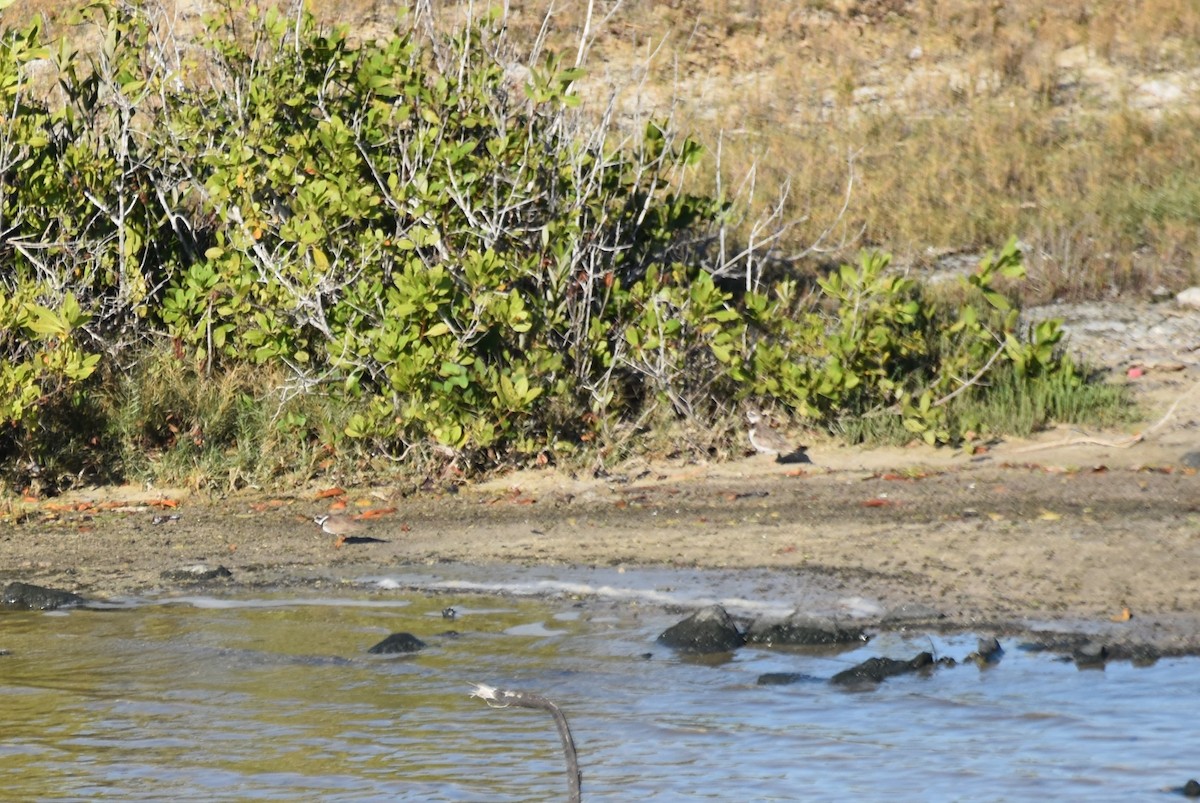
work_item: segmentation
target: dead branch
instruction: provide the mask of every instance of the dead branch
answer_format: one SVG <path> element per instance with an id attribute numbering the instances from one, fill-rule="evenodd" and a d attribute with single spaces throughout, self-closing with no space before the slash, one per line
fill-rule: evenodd
<path id="1" fill-rule="evenodd" d="M 507 690 L 500 690 L 484 684 L 476 683 L 470 695 L 485 701 L 489 707 L 496 708 L 516 707 L 543 710 L 552 714 L 559 732 L 567 765 L 569 792 L 568 800 L 572 803 L 581 803 L 581 772 L 579 768 L 576 748 L 565 716 L 559 707 L 545 696 L 531 692 Z"/>

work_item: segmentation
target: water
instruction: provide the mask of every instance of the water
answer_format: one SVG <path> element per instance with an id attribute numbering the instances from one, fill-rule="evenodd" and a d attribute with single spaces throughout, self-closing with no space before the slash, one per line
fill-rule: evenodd
<path id="1" fill-rule="evenodd" d="M 924 649 L 960 658 L 974 649 L 974 638 L 880 636 L 869 645 L 837 654 L 745 648 L 723 662 L 680 658 L 654 644 L 655 635 L 680 618 L 623 591 L 611 584 L 601 597 L 505 598 L 460 592 L 431 594 L 349 587 L 340 598 L 288 596 L 143 600 L 117 610 L 0 614 L 0 697 L 4 736 L 0 740 L 0 798 L 8 800 L 138 800 L 515 801 L 564 799 L 566 789 L 558 738 L 548 715 L 524 709 L 494 710 L 468 697 L 472 682 L 537 691 L 559 702 L 570 718 L 580 752 L 586 800 L 1111 800 L 1145 799 L 1200 774 L 1194 729 L 1200 702 L 1200 660 L 1170 658 L 1140 669 L 1120 662 L 1087 672 L 1009 642 L 1000 665 L 982 669 L 969 665 L 890 680 L 872 690 L 846 691 L 818 681 L 782 686 L 757 686 L 760 673 L 796 671 L 824 679 L 874 654 L 906 658 Z M 413 657 L 370 657 L 365 650 L 394 630 L 414 633 L 430 646 Z M 450 604 L 460 613 L 452 622 L 439 613 Z M 444 589 L 466 581 L 428 581 Z"/>

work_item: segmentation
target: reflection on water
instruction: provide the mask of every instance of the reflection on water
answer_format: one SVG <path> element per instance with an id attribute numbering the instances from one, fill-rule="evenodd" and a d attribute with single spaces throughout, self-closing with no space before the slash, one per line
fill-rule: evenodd
<path id="1" fill-rule="evenodd" d="M 1172 658 L 1143 669 L 1120 663 L 1084 673 L 1047 655 L 1021 652 L 1011 643 L 1000 665 L 984 669 L 968 666 L 891 680 L 872 691 L 847 691 L 812 682 L 783 686 L 757 686 L 761 673 L 792 672 L 826 678 L 873 654 L 907 658 L 924 648 L 960 658 L 975 648 L 974 636 L 950 639 L 885 635 L 849 653 L 802 653 L 745 648 L 725 662 L 684 661 L 654 644 L 654 637 L 678 617 L 625 600 L 544 600 L 363 591 L 356 599 L 186 599 L 113 610 L 0 616 L 0 696 L 5 722 L 0 744 L 1 798 L 15 800 L 561 800 L 566 792 L 558 740 L 549 716 L 530 710 L 493 710 L 468 697 L 472 682 L 539 691 L 558 701 L 571 719 L 583 766 L 585 800 L 740 800 L 1125 800 L 1144 797 L 1199 774 L 1193 715 L 1200 707 L 1198 661 Z M 368 657 L 366 649 L 395 630 L 411 632 L 430 646 L 416 656 Z M 451 603 L 459 614 L 451 622 L 440 614 Z"/>

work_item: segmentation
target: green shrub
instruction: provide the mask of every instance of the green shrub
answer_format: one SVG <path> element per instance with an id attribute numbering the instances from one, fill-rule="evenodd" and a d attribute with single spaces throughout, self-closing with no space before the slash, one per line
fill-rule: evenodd
<path id="1" fill-rule="evenodd" d="M 969 430 L 950 404 L 1002 367 L 1023 383 L 1078 375 L 1055 351 L 1061 332 L 1053 322 L 1024 333 L 998 281 L 1024 275 L 1013 243 L 969 278 L 962 306 L 949 310 L 928 300 L 913 281 L 889 272 L 887 256 L 867 252 L 804 294 L 795 279 L 765 285 L 760 268 L 771 254 L 759 248 L 724 251 L 732 206 L 723 199 L 684 191 L 686 172 L 704 156 L 699 145 L 652 121 L 631 138 L 574 112 L 579 68 L 564 68 L 553 54 L 522 74 L 499 17 L 491 13 L 451 34 L 422 34 L 414 23 L 381 40 L 353 45 L 345 28 L 321 29 L 307 12 L 292 18 L 251 9 L 246 27 L 214 17 L 188 63 L 156 45 L 149 20 L 136 9 L 98 4 L 86 11 L 103 34 L 99 52 L 78 54 L 59 41 L 44 47 L 37 27 L 4 37 L 0 83 L 10 115 L 0 120 L 8 247 L 0 283 L 5 419 L 27 424 L 35 401 L 79 387 L 104 355 L 112 399 L 110 430 L 123 440 L 127 467 L 138 444 L 214 474 L 223 454 L 242 476 L 253 472 L 246 462 L 291 437 L 303 462 L 361 447 L 397 455 L 415 445 L 444 446 L 481 464 L 573 451 L 620 424 L 667 414 L 705 425 L 750 399 L 786 407 L 815 425 L 836 429 L 855 416 L 896 416 L 909 433 L 933 443 L 955 443 Z M 25 87 L 26 66 L 53 52 L 59 88 L 38 102 Z M 337 405 L 269 409 L 285 377 L 297 393 L 340 397 Z M 138 391 L 121 365 L 157 365 Z M 173 375 L 187 402 L 155 381 Z M 191 448 L 178 428 L 204 435 Z"/>

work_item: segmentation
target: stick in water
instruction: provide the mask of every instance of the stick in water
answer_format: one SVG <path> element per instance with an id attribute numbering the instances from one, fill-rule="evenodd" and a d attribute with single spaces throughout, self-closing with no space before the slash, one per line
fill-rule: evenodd
<path id="1" fill-rule="evenodd" d="M 581 773 L 579 768 L 576 750 L 566 717 L 556 704 L 544 696 L 533 692 L 506 690 L 499 690 L 493 687 L 476 683 L 470 696 L 484 700 L 490 707 L 497 708 L 516 707 L 536 709 L 547 711 L 554 717 L 562 743 L 567 769 L 570 803 L 581 803 Z"/>

